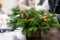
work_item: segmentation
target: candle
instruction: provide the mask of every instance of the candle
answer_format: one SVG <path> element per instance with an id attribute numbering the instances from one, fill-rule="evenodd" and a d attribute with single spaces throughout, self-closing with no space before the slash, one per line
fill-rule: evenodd
<path id="1" fill-rule="evenodd" d="M 0 10 L 2 10 L 2 0 L 0 0 Z"/>

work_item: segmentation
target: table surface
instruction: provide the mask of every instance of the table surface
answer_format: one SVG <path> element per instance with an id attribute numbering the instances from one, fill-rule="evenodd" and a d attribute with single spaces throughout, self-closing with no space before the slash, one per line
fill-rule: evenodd
<path id="1" fill-rule="evenodd" d="M 9 32 L 1 33 L 0 34 L 0 40 L 22 40 L 26 40 L 24 35 L 20 33 L 22 32 L 20 30 L 20 32 L 16 30 L 16 31 Z M 48 36 L 44 35 L 42 36 L 41 40 L 60 40 L 60 30 L 58 30 L 57 33 L 56 33 L 53 35 L 46 35 Z M 14 38 L 15 36 L 15 39 Z"/>
<path id="2" fill-rule="evenodd" d="M 42 40 L 60 40 L 60 30 L 58 30 L 57 33 L 49 35 L 44 37 L 43 35 Z"/>

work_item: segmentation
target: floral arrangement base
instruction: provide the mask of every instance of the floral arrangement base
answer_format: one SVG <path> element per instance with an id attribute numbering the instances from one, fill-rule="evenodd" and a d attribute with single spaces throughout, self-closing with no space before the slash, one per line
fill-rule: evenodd
<path id="1" fill-rule="evenodd" d="M 41 40 L 41 30 L 37 30 L 35 34 L 33 36 L 29 37 L 27 37 L 27 40 Z"/>

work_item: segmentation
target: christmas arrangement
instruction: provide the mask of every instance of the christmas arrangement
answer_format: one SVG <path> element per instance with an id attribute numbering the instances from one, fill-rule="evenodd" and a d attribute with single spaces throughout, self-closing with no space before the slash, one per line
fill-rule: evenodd
<path id="1" fill-rule="evenodd" d="M 13 10 L 13 14 L 9 17 L 11 18 L 8 24 L 10 24 L 8 25 L 14 29 L 16 29 L 18 27 L 23 27 L 22 33 L 23 32 L 24 34 L 25 32 L 27 36 L 31 36 L 38 30 L 40 30 L 44 32 L 45 33 L 50 32 L 48 31 L 52 28 L 56 28 L 60 27 L 59 23 L 58 23 L 57 19 L 53 14 L 49 13 L 44 13 L 44 11 L 37 11 L 37 10 L 33 8 L 29 10 L 18 10 L 18 8 L 14 8 Z"/>

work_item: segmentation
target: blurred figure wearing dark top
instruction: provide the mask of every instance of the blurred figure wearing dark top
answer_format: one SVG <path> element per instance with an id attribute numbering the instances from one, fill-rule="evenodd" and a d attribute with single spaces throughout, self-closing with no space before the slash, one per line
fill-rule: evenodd
<path id="1" fill-rule="evenodd" d="M 60 13 L 60 0 L 58 2 L 58 4 L 56 8 L 56 11 L 59 15 Z"/>
<path id="2" fill-rule="evenodd" d="M 55 14 L 57 14 L 57 18 L 60 24 L 60 0 L 49 0 L 50 12 L 53 14 L 57 13 Z"/>
<path id="3" fill-rule="evenodd" d="M 58 15 L 58 17 L 57 17 L 60 24 L 60 0 L 58 2 L 58 4 L 56 8 L 56 12 Z"/>

